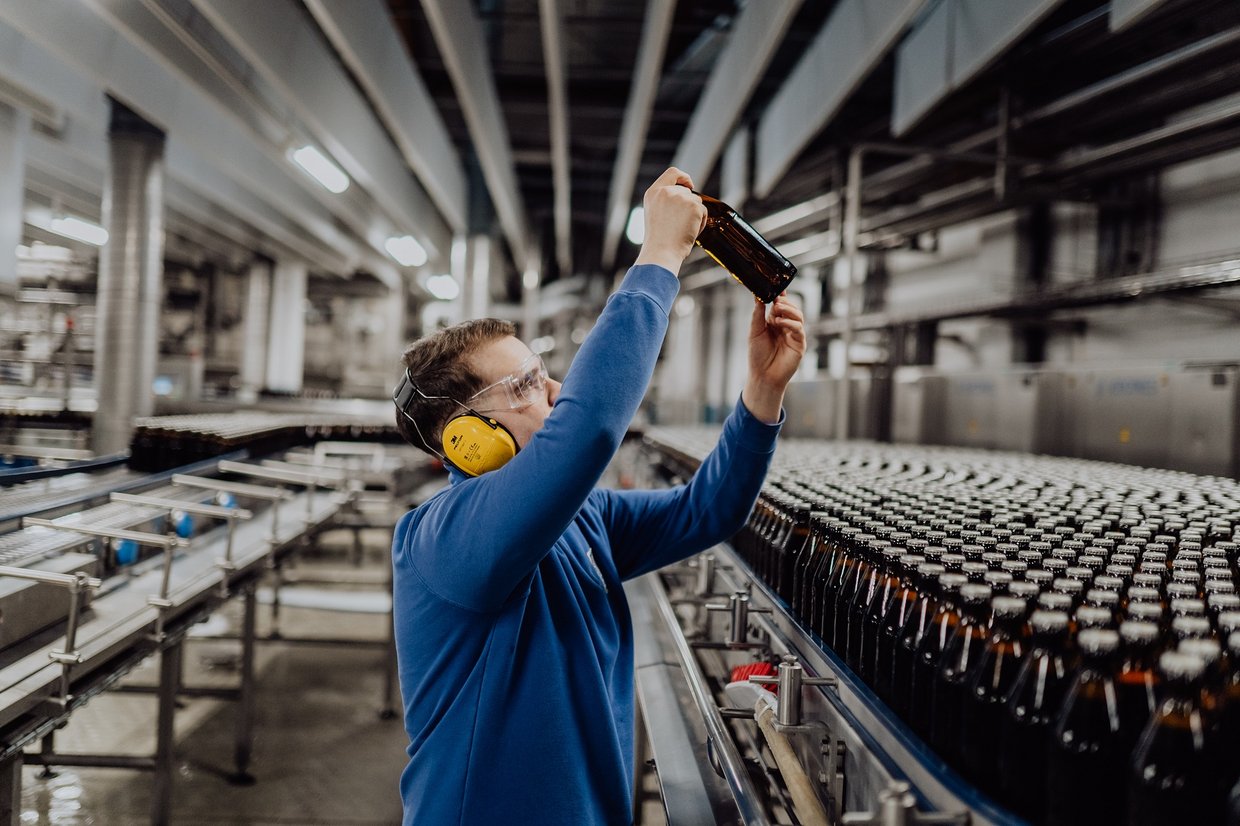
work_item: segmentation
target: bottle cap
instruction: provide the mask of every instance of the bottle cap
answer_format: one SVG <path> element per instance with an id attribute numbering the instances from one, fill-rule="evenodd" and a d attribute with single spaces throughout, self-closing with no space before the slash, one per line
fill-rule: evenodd
<path id="1" fill-rule="evenodd" d="M 1202 617 L 1192 616 L 1178 616 L 1172 620 L 1171 631 L 1177 639 L 1185 639 L 1193 637 L 1207 637 L 1210 633 L 1210 623 Z"/>
<path id="2" fill-rule="evenodd" d="M 991 598 L 992 594 L 992 590 L 989 585 L 974 583 L 970 583 L 962 586 L 960 590 L 961 598 L 966 604 L 973 605 L 978 605 L 983 604 Z"/>
<path id="3" fill-rule="evenodd" d="M 1227 612 L 1240 610 L 1240 595 L 1233 593 L 1212 593 L 1207 596 L 1207 602 L 1211 610 L 1218 612 Z"/>
<path id="4" fill-rule="evenodd" d="M 1026 581 L 1037 585 L 1039 589 L 1048 588 L 1053 580 L 1053 574 L 1047 570 L 1039 568 L 1026 571 L 1025 576 Z"/>
<path id="5" fill-rule="evenodd" d="M 1189 653 L 1177 652 L 1165 652 L 1160 656 L 1158 666 L 1163 677 L 1170 680 L 1196 681 L 1200 679 L 1205 672 L 1207 665 L 1202 658 Z"/>
<path id="6" fill-rule="evenodd" d="M 1218 626 L 1223 633 L 1229 634 L 1240 631 L 1240 611 L 1226 611 L 1218 615 L 1217 621 Z"/>
<path id="7" fill-rule="evenodd" d="M 1099 576 L 1094 579 L 1093 588 L 1118 592 L 1124 587 L 1124 580 L 1119 577 L 1107 574 Z"/>
<path id="8" fill-rule="evenodd" d="M 1234 656 L 1240 656 L 1240 631 L 1234 631 L 1227 636 L 1227 645 L 1229 652 Z"/>
<path id="9" fill-rule="evenodd" d="M 1066 612 L 1053 610 L 1039 609 L 1030 614 L 1029 623 L 1033 632 L 1039 634 L 1057 634 L 1066 630 L 1069 623 L 1069 617 Z"/>
<path id="10" fill-rule="evenodd" d="M 1177 646 L 1177 652 L 1191 654 L 1201 658 L 1208 665 L 1217 662 L 1221 655 L 1221 645 L 1216 639 L 1194 637 L 1181 640 Z"/>
<path id="11" fill-rule="evenodd" d="M 938 582 L 940 587 L 949 592 L 958 592 L 968 581 L 966 577 L 961 574 L 955 573 L 944 573 L 939 575 Z"/>
<path id="12" fill-rule="evenodd" d="M 1029 581 L 1014 581 L 1008 585 L 1008 593 L 1010 596 L 1022 599 L 1028 602 L 1036 599 L 1039 595 L 1041 590 L 1037 584 Z"/>
<path id="13" fill-rule="evenodd" d="M 1206 606 L 1204 602 L 1198 599 L 1172 599 L 1169 604 L 1170 609 L 1173 616 L 1206 616 Z"/>
<path id="14" fill-rule="evenodd" d="M 1120 601 L 1119 593 L 1112 591 L 1095 588 L 1091 588 L 1085 595 L 1085 600 L 1087 604 L 1110 609 L 1116 608 Z"/>
<path id="15" fill-rule="evenodd" d="M 1010 596 L 994 597 L 991 602 L 994 618 L 1008 620 L 1021 618 L 1025 615 L 1027 608 L 1026 600 Z"/>
<path id="16" fill-rule="evenodd" d="M 1173 599 L 1180 598 L 1184 598 L 1191 599 L 1196 597 L 1198 592 L 1196 586 L 1185 582 L 1173 582 L 1166 587 L 1168 597 Z"/>
<path id="17" fill-rule="evenodd" d="M 1110 625 L 1114 619 L 1111 611 L 1104 608 L 1089 606 L 1084 606 L 1077 609 L 1075 617 L 1079 628 L 1102 628 Z"/>
<path id="18" fill-rule="evenodd" d="M 1119 634 L 1124 642 L 1130 644 L 1148 644 L 1157 641 L 1160 632 L 1158 625 L 1152 622 L 1136 620 L 1126 620 L 1119 625 Z"/>
<path id="19" fill-rule="evenodd" d="M 1053 611 L 1062 612 L 1066 612 L 1071 610 L 1073 602 L 1072 598 L 1066 594 L 1051 592 L 1044 592 L 1038 598 L 1038 606 L 1043 609 Z"/>
<path id="20" fill-rule="evenodd" d="M 1161 602 L 1161 594 L 1157 589 L 1138 586 L 1134 586 L 1128 589 L 1127 595 L 1130 602 Z"/>
<path id="21" fill-rule="evenodd" d="M 1085 654 L 1094 656 L 1110 654 L 1117 650 L 1119 642 L 1119 636 L 1114 630 L 1093 628 L 1080 631 L 1077 635 L 1078 645 Z"/>
<path id="22" fill-rule="evenodd" d="M 1130 602 L 1127 611 L 1128 617 L 1135 620 L 1139 620 L 1157 622 L 1161 620 L 1164 614 L 1164 610 L 1161 604 L 1154 602 Z"/>

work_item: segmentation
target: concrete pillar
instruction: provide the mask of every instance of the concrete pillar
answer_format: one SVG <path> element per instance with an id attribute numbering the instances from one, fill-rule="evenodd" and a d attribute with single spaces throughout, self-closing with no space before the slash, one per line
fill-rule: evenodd
<path id="1" fill-rule="evenodd" d="M 239 400 L 245 403 L 252 403 L 266 384 L 266 376 L 268 352 L 268 337 L 271 309 L 272 263 L 265 259 L 255 259 L 251 263 L 246 276 L 246 295 L 243 322 L 240 373 Z"/>
<path id="2" fill-rule="evenodd" d="M 704 400 L 707 407 L 708 421 L 718 421 L 730 411 L 735 399 L 727 395 L 725 386 L 727 370 L 731 292 L 726 286 L 714 288 L 702 296 L 703 302 L 708 305 L 704 377 Z"/>
<path id="3" fill-rule="evenodd" d="M 492 242 L 490 236 L 478 234 L 467 238 L 459 236 L 453 242 L 453 276 L 462 287 L 462 319 L 475 319 L 487 317 L 489 313 L 490 302 L 489 291 L 489 279 L 492 262 Z M 457 261 L 457 250 L 458 244 L 462 249 L 459 271 Z"/>
<path id="4" fill-rule="evenodd" d="M 748 375 L 748 331 L 754 304 L 753 294 L 731 281 L 725 285 L 725 294 L 730 294 L 729 345 L 727 351 L 725 394 L 725 404 L 732 405 L 738 400 Z"/>
<path id="5" fill-rule="evenodd" d="M 796 377 L 800 379 L 813 379 L 818 373 L 818 337 L 810 333 L 817 325 L 822 315 L 820 269 L 816 266 L 806 266 L 799 271 L 792 287 L 798 293 L 804 318 L 807 347 Z"/>
<path id="6" fill-rule="evenodd" d="M 98 399 L 92 437 L 94 451 L 100 455 L 128 450 L 135 418 L 153 413 L 153 382 L 157 358 L 163 260 L 163 176 L 164 134 L 121 104 L 113 100 L 109 140 L 109 170 L 103 193 L 103 223 L 110 237 L 101 250 L 98 285 L 94 373 Z"/>
<path id="7" fill-rule="evenodd" d="M 278 261 L 273 272 L 267 347 L 266 387 L 271 391 L 290 394 L 301 392 L 304 373 L 305 307 L 307 292 L 308 273 L 306 263 L 297 261 Z"/>
<path id="8" fill-rule="evenodd" d="M 0 301 L 15 296 L 18 283 L 16 249 L 21 240 L 23 224 L 25 161 L 32 119 L 27 111 L 0 104 Z"/>

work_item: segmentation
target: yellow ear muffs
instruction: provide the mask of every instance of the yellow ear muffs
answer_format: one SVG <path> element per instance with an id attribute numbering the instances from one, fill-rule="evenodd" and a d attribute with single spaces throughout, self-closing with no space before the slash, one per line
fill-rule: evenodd
<path id="1" fill-rule="evenodd" d="M 445 457 L 455 467 L 470 476 L 477 476 L 501 467 L 514 457 L 518 449 L 514 436 L 501 424 L 495 420 L 471 413 L 455 417 L 443 427 L 442 442 Z"/>

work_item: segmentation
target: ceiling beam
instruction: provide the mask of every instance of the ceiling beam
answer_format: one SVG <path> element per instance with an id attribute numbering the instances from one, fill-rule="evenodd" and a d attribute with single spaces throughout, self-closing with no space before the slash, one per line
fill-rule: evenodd
<path id="1" fill-rule="evenodd" d="M 422 0 L 422 5 L 438 48 L 443 58 L 468 128 L 496 214 L 518 270 L 524 270 L 528 263 L 529 232 L 525 209 L 519 193 L 508 130 L 501 110 L 484 34 L 472 3 L 458 0 Z"/>
<path id="2" fill-rule="evenodd" d="M 0 4 L 0 78 L 34 98 L 48 101 L 64 114 L 64 127 L 53 135 L 38 133 L 35 152 L 51 159 L 46 165 L 62 182 L 70 169 L 79 181 L 98 181 L 101 188 L 106 162 L 109 110 L 104 93 L 112 94 L 138 110 L 170 135 L 164 155 L 168 179 L 180 182 L 227 213 L 237 216 L 294 254 L 343 273 L 384 256 L 381 243 L 393 225 L 368 199 L 342 202 L 341 211 L 333 211 L 313 190 L 321 189 L 276 154 L 217 101 L 141 49 L 80 0 L 43 0 L 36 4 Z M 46 155 L 54 147 L 64 151 L 62 156 Z"/>
<path id="3" fill-rule="evenodd" d="M 763 114 L 757 128 L 754 179 L 754 194 L 760 197 L 768 196 L 802 151 L 836 115 L 845 102 L 880 61 L 895 45 L 927 0 L 842 0 L 833 9 L 826 22 Z"/>
<path id="4" fill-rule="evenodd" d="M 554 224 L 556 257 L 561 279 L 572 275 L 571 210 L 571 191 L 565 44 L 563 34 L 562 13 L 559 0 L 540 0 L 540 19 L 544 59 L 546 66 L 552 171 L 554 187 Z"/>
<path id="5" fill-rule="evenodd" d="M 635 180 L 643 153 L 675 7 L 675 0 L 649 0 L 639 48 L 634 64 L 636 69 L 620 135 L 616 160 L 612 174 L 606 215 L 602 254 L 602 265 L 605 271 L 613 267 L 620 237 L 625 228 L 633 195 Z"/>
<path id="6" fill-rule="evenodd" d="M 726 142 L 803 0 L 765 0 L 747 4 L 735 20 L 723 52 L 718 58 L 673 159 L 673 165 L 688 172 L 700 186 L 713 170 Z"/>
<path id="7" fill-rule="evenodd" d="M 390 20 L 385 2 L 381 0 L 304 0 L 307 7 L 343 61 L 350 69 L 384 122 L 406 161 L 417 175 L 454 233 L 466 232 L 467 214 L 465 173 L 456 149 L 431 95 Z"/>
<path id="8" fill-rule="evenodd" d="M 452 231 L 398 151 L 367 101 L 363 98 L 313 24 L 294 0 L 266 0 L 256 3 L 245 0 L 192 0 L 193 4 L 280 96 L 300 121 L 309 128 L 310 134 L 374 200 L 395 224 L 395 234 L 412 234 L 425 248 L 431 259 L 447 260 Z"/>

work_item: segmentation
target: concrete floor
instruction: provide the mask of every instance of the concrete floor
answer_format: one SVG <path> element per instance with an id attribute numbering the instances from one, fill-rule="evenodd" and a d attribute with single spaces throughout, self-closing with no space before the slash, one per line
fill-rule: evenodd
<path id="1" fill-rule="evenodd" d="M 400 823 L 401 808 L 397 785 L 408 742 L 399 719 L 380 720 L 383 679 L 383 651 L 379 648 L 260 643 L 257 656 L 258 694 L 252 773 L 258 782 L 250 786 L 231 785 L 226 778 L 233 770 L 235 704 L 221 700 L 188 698 L 176 718 L 178 770 L 173 795 L 173 826 L 376 826 Z M 56 778 L 41 778 L 42 768 L 24 768 L 21 823 L 31 826 L 143 826 L 150 823 L 151 774 L 132 770 L 58 768 Z M 56 735 L 57 751 L 150 754 L 154 751 L 154 716 L 157 703 L 153 695 L 111 693 L 98 697 L 74 715 L 68 727 Z M 281 611 L 281 631 L 288 636 L 326 636 L 382 640 L 386 632 L 386 616 L 285 607 Z M 237 643 L 191 639 L 185 650 L 185 684 L 199 686 L 236 685 Z M 386 569 L 388 535 L 376 532 L 367 538 L 367 563 L 359 569 L 337 560 L 298 562 L 294 574 L 381 578 Z M 204 629 L 217 632 L 237 628 L 240 612 L 235 600 Z M 125 679 L 129 685 L 154 685 L 158 672 L 154 659 Z M 270 608 L 259 605 L 259 635 L 270 629 Z"/>

